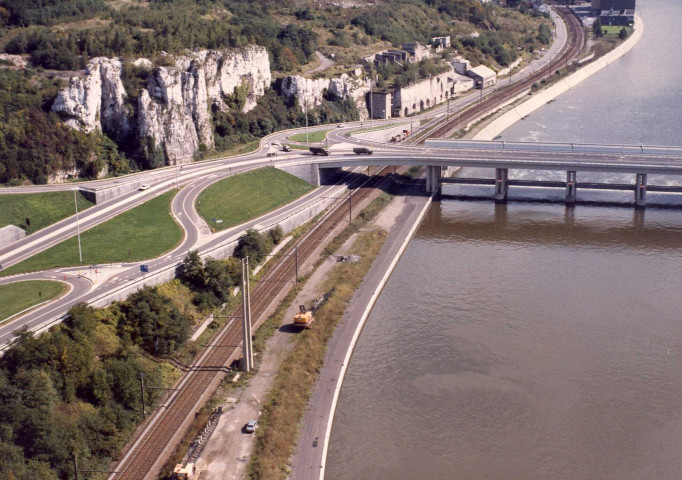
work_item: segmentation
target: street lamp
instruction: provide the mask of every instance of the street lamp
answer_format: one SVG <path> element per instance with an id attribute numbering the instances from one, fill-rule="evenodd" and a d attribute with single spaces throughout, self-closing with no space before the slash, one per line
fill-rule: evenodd
<path id="1" fill-rule="evenodd" d="M 78 213 L 77 198 L 77 194 L 75 193 L 79 190 L 77 188 L 73 188 L 74 196 L 75 209 L 76 213 L 77 229 L 78 244 L 79 252 L 79 257 L 80 263 L 83 263 L 82 257 L 81 242 L 80 236 L 79 219 Z"/>
<path id="2" fill-rule="evenodd" d="M 305 99 L 304 102 L 305 119 L 306 125 L 306 146 L 309 147 L 309 139 L 308 134 L 309 136 L 308 129 L 308 122 L 307 103 L 307 99 Z"/>

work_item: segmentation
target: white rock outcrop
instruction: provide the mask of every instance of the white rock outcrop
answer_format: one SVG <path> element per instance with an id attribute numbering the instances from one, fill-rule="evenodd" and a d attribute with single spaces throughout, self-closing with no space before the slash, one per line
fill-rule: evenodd
<path id="1" fill-rule="evenodd" d="M 176 68 L 161 67 L 156 69 L 148 81 L 147 89 L 141 91 L 138 101 L 138 138 L 152 137 L 157 146 L 164 149 L 169 164 L 188 163 L 203 144 L 207 148 L 213 147 L 213 135 L 208 108 L 208 101 L 204 71 L 193 63 L 187 71 L 182 71 Z"/>
<path id="2" fill-rule="evenodd" d="M 128 114 L 125 104 L 126 93 L 121 78 L 122 64 L 120 60 L 99 57 L 92 60 L 88 65 L 83 78 L 71 77 L 68 87 L 60 91 L 51 109 L 61 115 L 67 125 L 88 132 L 98 130 L 113 133 L 115 138 L 129 129 Z"/>
<path id="3" fill-rule="evenodd" d="M 210 108 L 227 109 L 226 97 L 235 93 L 236 87 L 247 87 L 242 111 L 247 112 L 255 107 L 258 99 L 263 96 L 271 81 L 268 53 L 264 47 L 249 46 L 237 51 L 200 51 L 172 58 L 173 67 L 160 67 L 154 70 L 146 86 L 139 94 L 136 106 L 128 100 L 122 81 L 122 62 L 118 59 L 96 58 L 89 63 L 84 76 L 71 78 L 68 87 L 60 91 L 52 107 L 64 120 L 67 125 L 88 132 L 100 130 L 117 140 L 133 137 L 144 140 L 148 137 L 153 138 L 156 146 L 164 150 L 169 164 L 189 163 L 202 145 L 209 149 L 214 147 Z M 152 64 L 143 58 L 132 62 L 137 66 L 147 67 Z"/>
<path id="4" fill-rule="evenodd" d="M 309 79 L 298 75 L 282 78 L 280 92 L 288 98 L 295 97 L 298 101 L 299 108 L 303 109 L 306 104 L 310 108 L 320 105 L 324 96 L 324 92 L 341 99 L 354 98 L 361 120 L 368 118 L 368 113 L 366 105 L 366 97 L 371 85 L 369 79 L 358 77 L 354 77 L 344 74 L 339 77 L 328 79 Z"/>

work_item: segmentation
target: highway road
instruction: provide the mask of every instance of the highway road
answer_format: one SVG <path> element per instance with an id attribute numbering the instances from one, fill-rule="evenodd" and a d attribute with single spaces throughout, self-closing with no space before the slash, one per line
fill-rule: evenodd
<path id="1" fill-rule="evenodd" d="M 0 188 L 0 194 L 23 193 L 37 193 L 49 191 L 65 191 L 81 188 L 99 189 L 129 185 L 131 190 L 110 200 L 92 207 L 80 213 L 80 230 L 84 231 L 97 225 L 162 193 L 176 184 L 185 185 L 206 174 L 224 174 L 234 167 L 249 163 L 254 166 L 262 166 L 274 163 L 272 159 L 264 158 L 271 145 L 276 142 L 280 143 L 293 134 L 305 132 L 305 128 L 275 132 L 263 138 L 257 150 L 248 154 L 185 165 L 179 167 L 169 167 L 132 174 L 116 178 L 64 184 L 23 187 Z M 0 267 L 7 268 L 76 234 L 76 220 L 74 215 L 9 245 L 0 246 Z M 552 12 L 556 27 L 556 39 L 545 54 L 531 62 L 507 81 L 503 80 L 483 92 L 486 97 L 509 85 L 512 79 L 516 83 L 540 69 L 563 51 L 567 42 L 566 28 L 556 13 Z M 422 131 L 426 131 L 446 119 L 449 110 L 451 115 L 480 101 L 480 91 L 473 91 L 452 100 L 449 107 L 445 104 L 409 118 L 415 122 L 429 117 L 428 122 L 415 131 L 417 135 Z M 392 119 L 348 123 L 344 127 L 332 131 L 328 136 L 330 144 L 341 143 L 361 144 L 366 142 L 346 137 L 351 132 L 372 125 L 389 125 L 407 122 L 405 116 Z M 334 128 L 334 124 L 309 127 L 310 132 Z M 149 184 L 153 187 L 146 191 L 136 190 L 139 184 Z M 294 151 L 283 157 L 289 159 L 299 157 L 300 153 Z M 278 163 L 284 158 L 280 155 L 274 159 Z"/>
<path id="2" fill-rule="evenodd" d="M 93 188 L 117 185 L 148 183 L 152 186 L 146 191 L 131 190 L 113 199 L 90 208 L 80 214 L 80 231 L 91 228 L 178 185 L 185 186 L 173 203 L 172 211 L 185 233 L 181 246 L 160 257 L 144 262 L 153 271 L 172 268 L 190 248 L 200 248 L 203 253 L 211 251 L 252 225 L 274 220 L 279 215 L 285 216 L 306 204 L 329 194 L 330 187 L 324 187 L 275 212 L 240 227 L 210 235 L 207 226 L 199 217 L 193 205 L 199 192 L 212 183 L 227 176 L 263 166 L 301 161 L 333 162 L 332 157 L 313 157 L 306 153 L 293 152 L 272 158 L 265 157 L 271 145 L 305 129 L 277 132 L 262 139 L 257 150 L 248 154 L 192 164 L 143 172 L 118 178 L 73 184 L 0 189 L 1 193 L 36 192 L 71 189 L 75 186 Z M 77 301 L 93 301 L 109 293 L 121 291 L 140 282 L 139 262 L 117 265 L 117 274 L 97 284 L 97 277 L 88 272 L 87 279 L 79 275 L 80 268 L 68 268 L 9 277 L 0 279 L 0 283 L 39 278 L 65 281 L 72 287 L 66 296 L 0 327 L 0 345 L 5 345 L 17 328 L 24 327 L 34 330 L 51 323 Z M 0 263 L 5 269 L 76 234 L 75 217 L 70 217 L 10 245 L 0 248 Z M 446 163 L 450 158 L 429 148 L 380 145 L 384 155 L 347 159 L 356 164 L 364 164 L 398 160 L 404 165 L 414 160 L 417 164 L 440 158 Z M 561 54 L 567 43 L 565 25 L 560 20 L 557 24 L 557 40 L 542 59 L 535 60 L 513 77 L 514 82 L 521 80 L 544 66 L 553 57 Z M 360 144 L 364 142 L 344 136 L 352 131 L 380 121 L 356 122 L 333 130 L 329 136 L 329 143 Z M 432 119 L 421 129 L 427 129 L 447 118 L 448 106 L 444 104 L 409 119 L 419 120 L 428 117 Z M 481 93 L 475 91 L 451 101 L 451 111 L 476 103 Z M 405 118 L 395 118 L 380 123 L 384 125 L 407 122 Z M 488 94 L 504 88 L 504 82 L 500 82 L 493 88 L 487 89 Z M 311 131 L 330 129 L 330 124 L 307 129 Z M 485 155 L 479 150 L 475 155 Z"/>

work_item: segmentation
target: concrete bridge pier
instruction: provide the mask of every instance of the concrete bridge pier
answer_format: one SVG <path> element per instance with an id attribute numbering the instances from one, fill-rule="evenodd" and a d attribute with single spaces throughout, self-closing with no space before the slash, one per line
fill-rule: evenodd
<path id="1" fill-rule="evenodd" d="M 441 177 L 441 166 L 427 166 L 426 171 L 426 189 L 427 193 L 440 193 L 441 183 L 440 181 Z"/>
<path id="2" fill-rule="evenodd" d="M 646 196 L 647 178 L 647 174 L 641 173 L 636 174 L 635 193 L 635 206 L 638 208 L 644 208 L 646 205 Z"/>
<path id="3" fill-rule="evenodd" d="M 577 180 L 577 171 L 567 171 L 566 188 L 566 196 L 565 200 L 567 205 L 571 205 L 575 204 L 576 200 Z"/>
<path id="4" fill-rule="evenodd" d="M 507 198 L 508 184 L 508 168 L 495 168 L 495 191 L 494 198 L 496 202 L 506 202 Z"/>

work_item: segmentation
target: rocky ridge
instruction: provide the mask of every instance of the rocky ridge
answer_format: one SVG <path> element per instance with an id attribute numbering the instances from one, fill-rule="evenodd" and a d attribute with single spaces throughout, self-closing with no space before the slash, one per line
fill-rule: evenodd
<path id="1" fill-rule="evenodd" d="M 302 111 L 305 105 L 309 108 L 320 105 L 326 93 L 340 99 L 354 98 L 361 120 L 367 119 L 369 115 L 366 106 L 366 96 L 370 90 L 371 84 L 369 79 L 358 76 L 353 77 L 347 74 L 328 79 L 309 79 L 298 75 L 282 78 L 280 93 L 290 99 L 294 96 L 298 101 L 299 107 Z"/>
<path id="2" fill-rule="evenodd" d="M 153 71 L 139 95 L 136 104 L 128 98 L 122 80 L 122 60 L 99 57 L 90 61 L 83 77 L 72 77 L 67 87 L 60 91 L 52 107 L 69 126 L 88 132 L 99 130 L 119 141 L 133 136 L 141 140 L 152 138 L 156 146 L 164 151 L 169 164 L 189 163 L 201 147 L 213 148 L 214 144 L 210 113 L 210 108 L 227 109 L 226 97 L 234 94 L 237 87 L 248 87 L 242 111 L 247 112 L 255 107 L 257 102 L 271 82 L 269 56 L 264 47 L 249 46 L 236 52 L 201 51 L 171 58 L 175 65 L 171 67 L 159 67 Z"/>

